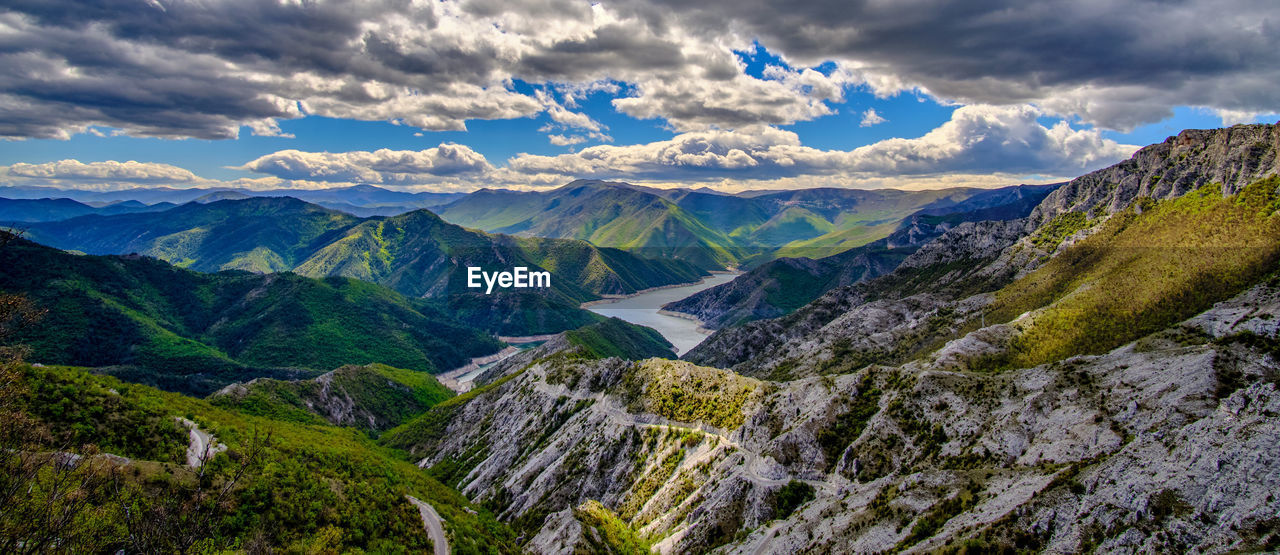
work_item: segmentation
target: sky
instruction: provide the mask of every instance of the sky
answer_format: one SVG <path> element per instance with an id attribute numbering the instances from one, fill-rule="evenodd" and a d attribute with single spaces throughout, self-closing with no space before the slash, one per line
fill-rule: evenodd
<path id="1" fill-rule="evenodd" d="M 825 186 L 868 188 L 986 187 L 1065 180 L 1124 160 L 1138 148 L 1185 130 L 1280 119 L 1280 9 L 1273 0 L 981 0 L 857 0 L 789 2 L 742 0 L 588 2 L 568 0 L 383 0 L 352 3 L 302 0 L 13 0 L 0 7 L 0 185 L 110 190 L 144 187 L 324 188 L 366 184 L 407 191 L 468 191 L 486 187 L 542 190 L 580 178 L 620 180 L 652 186 L 711 187 L 727 191 Z"/>

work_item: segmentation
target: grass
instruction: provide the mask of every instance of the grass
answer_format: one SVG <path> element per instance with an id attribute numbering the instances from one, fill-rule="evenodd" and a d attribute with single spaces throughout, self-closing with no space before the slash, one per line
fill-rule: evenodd
<path id="1" fill-rule="evenodd" d="M 1276 192 L 1280 179 L 1274 176 L 1252 184 L 1235 195 L 1223 197 L 1219 186 L 1209 185 L 1176 199 L 1159 202 L 1143 199 L 1107 220 L 1094 234 L 1067 249 L 1040 268 L 999 291 L 987 321 L 1014 321 L 1019 331 L 1008 354 L 987 363 L 990 368 L 1027 367 L 1080 354 L 1099 354 L 1177 323 L 1235 295 L 1272 273 L 1280 260 L 1280 199 Z"/>
<path id="2" fill-rule="evenodd" d="M 403 497 L 408 494 L 430 502 L 445 520 L 454 553 L 496 553 L 516 550 L 513 533 L 485 510 L 471 506 L 464 497 L 421 472 L 397 451 L 381 447 L 362 433 L 351 429 L 277 421 L 219 407 L 204 401 L 67 367 L 23 367 L 24 380 L 32 402 L 31 416 L 50 427 L 55 438 L 91 440 L 106 451 L 138 458 L 153 458 L 166 464 L 138 462 L 125 467 L 122 498 L 107 498 L 92 513 L 103 534 L 94 540 L 99 547 L 122 544 L 121 499 L 133 504 L 161 502 L 153 493 L 173 487 L 174 481 L 188 481 L 186 468 L 172 464 L 185 448 L 185 431 L 175 431 L 171 424 L 177 415 L 190 418 L 231 448 L 208 463 L 215 474 L 224 471 L 242 456 L 254 437 L 270 434 L 259 462 L 237 486 L 229 504 L 218 507 L 210 534 L 199 544 L 210 550 L 237 549 L 256 538 L 279 550 L 291 552 L 319 551 L 408 553 L 428 551 L 428 540 L 416 510 Z"/>
<path id="3" fill-rule="evenodd" d="M 744 420 L 743 407 L 759 390 L 760 382 L 722 370 L 700 367 L 685 362 L 650 359 L 635 365 L 623 379 L 623 395 L 628 403 L 628 410 L 635 412 L 650 412 L 679 422 L 704 423 L 725 430 L 736 429 Z"/>

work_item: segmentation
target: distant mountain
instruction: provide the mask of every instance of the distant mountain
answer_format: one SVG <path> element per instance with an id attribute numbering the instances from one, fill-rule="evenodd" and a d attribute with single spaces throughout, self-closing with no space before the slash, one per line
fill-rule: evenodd
<path id="1" fill-rule="evenodd" d="M 157 385 L 166 389 L 203 394 L 230 383 L 256 377 L 297 377 L 348 364 L 379 362 L 429 373 L 464 365 L 470 358 L 495 352 L 501 345 L 486 333 L 458 322 L 430 301 L 409 299 L 381 286 L 343 278 L 312 279 L 290 273 L 261 275 L 242 272 L 200 273 L 178 268 L 159 260 L 135 256 L 79 256 L 15 238 L 0 249 L 0 291 L 25 294 L 38 308 L 47 310 L 39 325 L 26 329 L 15 339 L 33 349 L 29 359 L 35 362 L 114 368 L 109 371 L 132 381 Z"/>
<path id="2" fill-rule="evenodd" d="M 54 221 L 92 214 L 107 215 L 161 211 L 174 207 L 172 203 L 162 203 L 154 205 L 148 205 L 135 201 L 125 201 L 95 206 L 65 198 L 15 199 L 0 198 L 0 222 L 23 223 Z"/>
<path id="3" fill-rule="evenodd" d="M 818 298 L 827 291 L 889 273 L 918 248 L 935 239 L 958 224 L 966 221 L 1007 220 L 1025 217 L 1058 185 L 1030 186 L 1024 185 L 980 192 L 957 202 L 951 197 L 941 197 L 896 225 L 896 229 L 886 237 L 826 258 L 783 258 L 763 264 L 725 284 L 701 291 L 687 298 L 664 305 L 665 310 L 689 314 L 701 320 L 706 327 L 716 329 L 755 320 L 783 316 Z"/>
<path id="4" fill-rule="evenodd" d="M 90 191 L 44 187 L 0 186 L 0 197 L 15 199 L 67 198 L 88 204 L 111 203 L 130 201 L 151 205 L 158 203 L 183 204 L 194 201 L 206 202 L 251 197 L 291 197 L 322 205 L 352 206 L 360 210 L 379 210 L 381 215 L 393 215 L 421 208 L 435 207 L 461 198 L 465 193 L 406 192 L 389 190 L 370 185 L 358 185 L 325 189 L 290 189 L 256 190 L 225 188 L 193 188 L 143 187 L 112 191 Z M 358 216 L 376 215 L 365 213 Z"/>
<path id="5" fill-rule="evenodd" d="M 620 248 L 651 257 L 680 258 L 708 270 L 755 265 L 783 255 L 819 257 L 832 255 L 886 236 L 901 219 L 926 206 L 957 204 L 982 191 L 977 189 L 950 189 L 938 191 L 860 190 L 835 188 L 769 192 L 750 195 L 729 195 L 712 191 L 681 189 L 660 190 L 616 182 L 580 180 L 553 190 L 534 192 L 483 189 L 440 208 L 437 212 L 450 222 L 491 232 L 534 236 L 584 239 L 597 245 Z"/>
<path id="6" fill-rule="evenodd" d="M 572 329 L 600 319 L 577 306 L 606 294 L 627 294 L 652 287 L 697 281 L 703 274 L 689 264 L 675 260 L 653 260 L 575 240 L 524 238 L 488 234 L 450 224 L 428 211 L 420 210 L 393 217 L 363 219 L 291 198 L 251 198 L 184 205 L 166 212 L 118 217 L 91 216 L 29 226 L 30 239 L 52 246 L 94 254 L 142 253 L 199 271 L 238 269 L 259 272 L 294 271 L 310 277 L 341 276 L 382 284 L 410 297 L 444 298 L 450 310 L 468 322 L 503 335 L 534 335 Z M 467 287 L 469 265 L 496 272 L 520 266 L 552 273 L 550 291 L 499 290 L 490 295 Z"/>
<path id="7" fill-rule="evenodd" d="M 193 270 L 208 272 L 233 269 L 262 272 L 291 270 L 324 245 L 337 238 L 347 229 L 361 222 L 359 218 L 289 198 L 253 198 L 244 200 L 230 200 L 185 204 L 167 211 L 119 216 L 88 216 L 64 221 L 31 225 L 28 234 L 32 240 L 55 247 L 95 254 L 117 254 L 138 253 L 156 257 Z"/>

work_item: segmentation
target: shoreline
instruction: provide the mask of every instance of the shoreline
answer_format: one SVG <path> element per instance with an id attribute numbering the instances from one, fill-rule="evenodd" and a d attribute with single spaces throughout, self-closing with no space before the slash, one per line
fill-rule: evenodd
<path id="1" fill-rule="evenodd" d="M 475 357 L 471 358 L 469 363 L 442 373 L 436 374 L 437 379 L 454 379 L 471 371 L 478 369 L 480 365 L 496 362 L 504 359 L 520 351 L 517 347 L 507 346 L 498 352 L 480 357 Z"/>
<path id="2" fill-rule="evenodd" d="M 496 336 L 498 340 L 502 341 L 509 344 L 520 344 L 537 342 L 542 341 L 549 341 L 564 332 L 560 332 L 558 333 L 527 336 Z"/>
<path id="3" fill-rule="evenodd" d="M 716 330 L 706 328 L 704 322 L 695 316 L 685 313 L 672 311 L 664 309 L 659 309 L 656 313 L 667 316 L 691 321 L 697 324 L 695 331 L 704 335 L 712 335 Z"/>
<path id="4" fill-rule="evenodd" d="M 636 292 L 622 295 L 602 294 L 601 299 L 587 302 L 580 304 L 579 308 L 586 309 L 590 307 L 605 304 L 610 304 L 617 301 L 634 297 L 646 293 L 662 290 L 693 286 L 704 283 L 708 279 L 718 274 L 721 275 L 731 274 L 736 275 L 740 275 L 744 272 L 731 270 L 729 271 L 709 271 L 711 275 L 702 277 L 698 281 L 678 284 L 672 284 L 648 288 L 636 291 Z"/>

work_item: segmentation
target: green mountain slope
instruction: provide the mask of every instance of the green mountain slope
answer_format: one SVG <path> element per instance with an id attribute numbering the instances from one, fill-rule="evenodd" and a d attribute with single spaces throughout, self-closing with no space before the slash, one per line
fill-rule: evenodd
<path id="1" fill-rule="evenodd" d="M 620 183 L 581 179 L 551 191 L 533 192 L 482 190 L 439 208 L 440 215 L 453 223 L 494 232 L 534 236 L 582 239 L 601 246 L 617 247 L 648 257 L 679 258 L 709 271 L 735 266 L 753 266 L 784 255 L 832 255 L 888 235 L 902 219 L 921 209 L 959 204 L 983 191 L 975 189 L 950 189 L 935 191 L 824 189 L 773 192 L 736 196 L 685 190 L 661 191 Z"/>
<path id="2" fill-rule="evenodd" d="M 6 425 L 21 419 L 34 440 L 18 442 L 5 427 L 4 445 L 19 445 L 30 451 L 66 449 L 66 438 L 85 440 L 70 448 L 86 457 L 80 465 L 49 468 L 29 479 L 33 492 L 72 487 L 76 493 L 54 505 L 73 517 L 60 532 L 62 548 L 85 552 L 273 551 L 295 553 L 424 553 L 432 550 L 419 513 L 406 498 L 407 494 L 430 503 L 443 519 L 453 553 L 495 553 L 516 551 L 514 534 L 488 511 L 420 471 L 399 452 L 383 448 L 358 431 L 326 425 L 309 425 L 249 415 L 204 401 L 69 368 L 19 366 L 19 402 L 5 404 Z M 212 457 L 201 477 L 184 463 L 188 432 L 177 424 L 176 417 L 188 417 L 229 449 Z M 5 531 L 13 533 L 14 518 L 38 518 L 42 495 L 19 495 L 5 510 Z M 93 456 L 99 449 L 128 459 Z M 95 471 L 109 479 L 86 480 Z M 0 458 L 6 465 L 22 459 Z M 216 493 L 228 485 L 224 499 Z"/>
<path id="3" fill-rule="evenodd" d="M 494 352 L 500 344 L 483 332 L 458 322 L 427 301 L 411 300 L 378 285 L 342 278 L 312 279 L 292 274 L 257 275 L 243 272 L 204 274 L 181 269 L 157 260 L 133 256 L 77 256 L 17 239 L 0 248 L 0 291 L 25 294 L 47 313 L 44 322 L 18 338 L 32 347 L 32 361 L 89 366 L 123 366 L 115 371 L 131 379 L 182 391 L 205 393 L 232 382 L 259 376 L 292 377 L 308 374 L 297 369 L 322 370 L 348 364 L 378 362 L 421 371 L 436 371 L 463 365 L 472 357 Z"/>
<path id="4" fill-rule="evenodd" d="M 528 335 L 558 332 L 598 320 L 577 306 L 606 294 L 628 294 L 647 288 L 697 281 L 703 272 L 683 261 L 646 259 L 615 249 L 606 249 L 569 239 L 543 240 L 492 235 L 449 224 L 427 210 L 419 210 L 392 217 L 362 219 L 289 198 L 252 198 L 185 205 L 162 213 L 113 217 L 87 217 L 32 226 L 30 238 L 55 247 L 97 254 L 142 253 L 197 270 L 243 269 L 257 272 L 292 271 L 311 277 L 341 276 L 381 284 L 409 297 L 436 297 L 470 323 L 504 335 Z M 552 270 L 551 290 L 500 290 L 490 294 L 467 287 L 469 265 L 494 273 L 525 265 L 531 271 Z"/>
<path id="5" fill-rule="evenodd" d="M 1012 321 L 1017 331 L 1011 349 L 991 364 L 1025 367 L 1074 355 L 1101 353 L 1169 326 L 1233 296 L 1278 269 L 1280 253 L 1280 178 L 1275 176 L 1253 183 L 1234 195 L 1223 196 L 1220 184 L 1209 184 L 1176 199 L 1161 201 L 1140 199 L 1124 211 L 1110 217 L 1096 232 L 1053 258 L 1042 267 L 997 292 L 988 320 L 1001 322 Z M 1043 226 L 1040 234 L 1052 233 L 1053 226 Z"/>
<path id="6" fill-rule="evenodd" d="M 610 318 L 601 322 L 566 332 L 565 336 L 569 343 L 581 347 L 584 355 L 594 358 L 616 357 L 631 360 L 640 360 L 648 358 L 671 358 L 674 354 L 672 345 L 659 333 L 651 328 L 634 325 L 617 318 Z"/>
<path id="7" fill-rule="evenodd" d="M 94 254 L 146 254 L 198 271 L 237 269 L 260 272 L 289 270 L 361 219 L 290 198 L 256 198 L 203 203 L 189 203 L 167 211 L 119 216 L 86 216 L 65 221 L 32 225 L 28 233 L 31 239 L 47 245 Z"/>
<path id="8" fill-rule="evenodd" d="M 236 408 L 248 414 L 306 423 L 328 423 L 339 426 L 349 426 L 376 432 L 390 428 L 453 396 L 453 392 L 441 384 L 429 374 L 377 364 L 360 366 L 347 365 L 313 379 L 288 381 L 268 379 L 259 379 L 243 384 L 233 384 L 210 396 L 209 400 L 215 405 Z"/>

